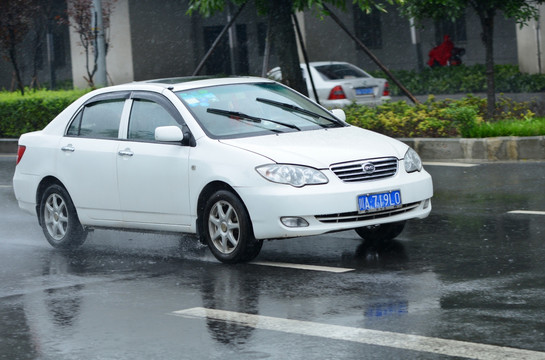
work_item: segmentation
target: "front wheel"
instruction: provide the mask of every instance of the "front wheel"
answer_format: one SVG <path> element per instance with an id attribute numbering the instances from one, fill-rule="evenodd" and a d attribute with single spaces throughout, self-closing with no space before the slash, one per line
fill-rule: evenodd
<path id="1" fill-rule="evenodd" d="M 85 241 L 87 233 L 83 228 L 78 218 L 75 208 L 67 191 L 61 186 L 55 184 L 49 186 L 44 192 L 40 203 L 39 210 L 40 222 L 47 241 L 55 248 L 68 249 L 75 248 L 81 245 Z"/>
<path id="2" fill-rule="evenodd" d="M 221 190 L 214 193 L 207 202 L 204 211 L 202 219 L 205 239 L 213 255 L 220 261 L 226 263 L 235 263 L 253 260 L 259 254 L 263 242 L 254 238 L 251 222 L 247 211 L 241 200 L 231 192 L 225 190 Z"/>
<path id="3" fill-rule="evenodd" d="M 358 235 L 365 240 L 377 245 L 381 243 L 389 241 L 393 239 L 399 235 L 403 230 L 405 226 L 405 220 L 400 222 L 388 223 L 384 224 L 361 227 L 356 229 L 355 230 Z"/>

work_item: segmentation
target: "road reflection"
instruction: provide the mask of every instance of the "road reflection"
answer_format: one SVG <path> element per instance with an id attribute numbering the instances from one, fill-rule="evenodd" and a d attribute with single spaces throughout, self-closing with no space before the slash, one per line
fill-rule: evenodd
<path id="1" fill-rule="evenodd" d="M 228 310 L 242 313 L 255 314 L 259 314 L 260 284 L 259 279 L 251 274 L 245 269 L 233 267 L 227 267 L 222 265 L 212 267 L 212 269 L 204 273 L 201 280 L 201 294 L 203 302 L 203 306 L 206 308 Z M 252 333 L 253 329 L 251 326 L 242 326 L 232 322 L 218 321 L 213 319 L 207 318 L 206 323 L 209 331 L 213 339 L 222 344 L 229 345 L 238 345 L 246 343 Z"/>

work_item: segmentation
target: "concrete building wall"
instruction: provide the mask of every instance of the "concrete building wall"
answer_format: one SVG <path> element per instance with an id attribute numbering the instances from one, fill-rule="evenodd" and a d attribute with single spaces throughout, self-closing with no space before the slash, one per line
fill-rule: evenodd
<path id="1" fill-rule="evenodd" d="M 311 61 L 331 60 L 348 61 L 368 70 L 375 70 L 379 67 L 361 50 L 357 48 L 353 41 L 348 37 L 332 19 L 326 17 L 322 19 L 309 11 L 305 16 L 305 26 L 306 38 L 309 56 Z M 370 48 L 374 55 L 390 69 L 403 69 L 410 70 L 418 68 L 418 60 L 416 47 L 412 44 L 409 20 L 399 14 L 398 9 L 389 6 L 387 13 L 380 14 L 381 22 L 382 46 L 378 48 Z M 501 64 L 510 63 L 517 64 L 517 52 L 516 25 L 514 21 L 506 19 L 500 14 L 496 16 L 495 41 L 494 57 L 496 63 Z M 466 48 L 466 54 L 461 58 L 466 65 L 485 64 L 485 51 L 481 39 L 482 32 L 478 17 L 471 9 L 466 12 L 466 28 L 467 40 L 462 42 L 456 42 L 454 46 Z M 434 22 L 428 20 L 421 23 L 416 30 L 419 36 L 421 52 L 424 64 L 428 61 L 428 52 L 437 45 Z M 355 33 L 354 15 L 349 6 L 348 11 L 334 10 L 336 14 L 351 32 Z"/>
<path id="2" fill-rule="evenodd" d="M 540 19 L 537 21 L 531 20 L 528 25 L 522 28 L 517 28 L 518 60 L 520 71 L 533 74 L 541 74 L 545 72 L 545 62 L 544 57 L 545 42 L 543 30 L 545 27 L 545 20 L 543 17 L 545 14 L 545 5 L 540 5 L 539 8 Z"/>
<path id="3" fill-rule="evenodd" d="M 142 80 L 156 78 L 184 76 L 191 75 L 194 68 L 197 55 L 195 43 L 199 41 L 192 19 L 186 13 L 188 7 L 187 1 L 175 0 L 129 0 L 131 27 L 132 54 L 134 67 L 134 80 Z"/>
<path id="4" fill-rule="evenodd" d="M 192 75 L 208 48 L 205 42 L 211 42 L 210 30 L 221 29 L 228 21 L 228 10 L 206 19 L 196 13 L 191 16 L 186 14 L 190 0 L 117 0 L 111 17 L 110 46 L 106 60 L 109 84 L 117 84 L 131 81 L 155 78 Z M 319 18 L 314 9 L 298 15 L 310 61 L 329 60 L 339 60 L 351 62 L 367 70 L 379 69 L 354 43 L 330 17 Z M 506 19 L 500 13 L 496 18 L 494 50 L 496 64 L 520 64 L 522 71 L 536 72 L 539 67 L 537 61 L 540 48 L 545 48 L 542 37 L 538 48 L 536 36 L 536 23 L 519 30 L 514 21 Z M 387 13 L 381 15 L 382 46 L 370 49 L 390 69 L 417 69 L 417 48 L 412 44 L 409 21 L 400 15 L 395 7 L 389 7 Z M 258 15 L 252 2 L 248 2 L 234 25 L 239 30 L 237 46 L 245 48 L 236 56 L 243 56 L 245 63 L 236 74 L 262 75 L 264 66 L 264 48 L 267 19 Z M 66 60 L 56 69 L 57 83 L 72 79 L 75 87 L 86 87 L 85 57 L 78 35 L 65 26 L 64 33 Z M 462 61 L 468 65 L 484 63 L 485 56 L 479 20 L 473 10 L 467 10 L 466 25 L 467 40 L 455 45 L 467 49 Z M 425 64 L 430 49 L 437 45 L 434 21 L 425 21 L 416 29 L 420 39 L 420 53 Z M 230 62 L 229 46 L 224 43 L 222 48 L 214 53 L 200 74 L 232 73 L 228 71 L 218 71 L 218 64 Z M 334 8 L 335 13 L 352 32 L 355 28 L 355 19 L 351 4 L 347 0 L 347 12 Z M 10 64 L 0 59 L 0 87 L 8 88 L 11 82 L 12 70 Z M 273 50 L 265 71 L 278 65 Z M 48 81 L 48 70 L 45 66 L 40 73 L 41 83 Z M 237 8 L 230 8 L 231 16 L 236 12 Z M 28 74 L 28 63 L 24 70 Z M 540 23 L 540 30 L 545 25 Z"/>

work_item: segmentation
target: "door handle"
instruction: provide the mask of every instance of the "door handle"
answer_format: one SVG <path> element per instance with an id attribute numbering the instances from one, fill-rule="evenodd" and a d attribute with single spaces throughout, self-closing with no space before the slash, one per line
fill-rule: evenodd
<path id="1" fill-rule="evenodd" d="M 64 152 L 74 152 L 75 150 L 75 149 L 72 144 L 71 144 L 61 147 L 61 150 Z"/>
<path id="2" fill-rule="evenodd" d="M 134 154 L 130 149 L 126 149 L 124 150 L 120 150 L 118 153 L 118 155 L 123 156 L 128 156 L 130 157 L 134 155 Z"/>

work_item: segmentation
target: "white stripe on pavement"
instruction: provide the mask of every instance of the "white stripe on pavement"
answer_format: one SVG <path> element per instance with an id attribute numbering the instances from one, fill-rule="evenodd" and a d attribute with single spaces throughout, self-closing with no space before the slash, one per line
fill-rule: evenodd
<path id="1" fill-rule="evenodd" d="M 444 339 L 415 335 L 374 330 L 287 319 L 197 307 L 184 310 L 174 311 L 173 315 L 184 317 L 204 319 L 210 319 L 230 322 L 258 329 L 325 338 L 408 350 L 483 360 L 496 360 L 503 359 L 530 360 L 545 359 L 545 353 L 541 352 L 491 345 Z"/>
<path id="2" fill-rule="evenodd" d="M 510 214 L 518 214 L 535 215 L 545 215 L 545 211 L 540 211 L 522 210 L 515 210 L 507 212 Z"/>
<path id="3" fill-rule="evenodd" d="M 320 271 L 324 272 L 341 273 L 353 271 L 356 269 L 349 268 L 331 267 L 299 264 L 288 263 L 274 262 L 258 261 L 254 261 L 249 263 L 251 264 L 265 266 L 266 266 L 297 269 L 304 270 Z"/>

